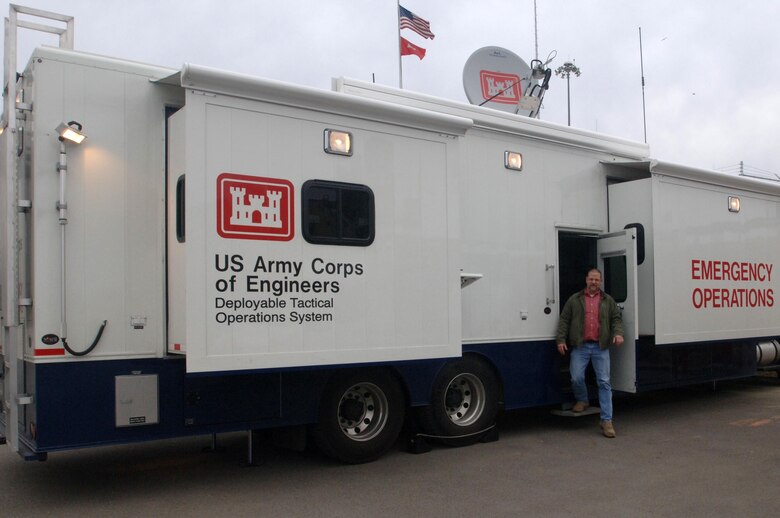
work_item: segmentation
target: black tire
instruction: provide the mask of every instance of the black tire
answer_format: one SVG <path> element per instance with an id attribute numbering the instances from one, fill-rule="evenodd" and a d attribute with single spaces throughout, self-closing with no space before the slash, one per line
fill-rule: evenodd
<path id="1" fill-rule="evenodd" d="M 500 386 L 497 377 L 490 366 L 478 358 L 464 357 L 448 363 L 441 369 L 434 383 L 431 402 L 429 406 L 421 408 L 418 415 L 420 424 L 425 432 L 437 437 L 458 439 L 446 442 L 455 445 L 465 445 L 479 440 L 479 432 L 487 429 L 494 425 L 499 411 Z"/>
<path id="2" fill-rule="evenodd" d="M 322 452 L 330 457 L 345 463 L 353 464 L 369 462 L 377 459 L 389 450 L 395 443 L 403 426 L 406 406 L 404 394 L 395 378 L 385 371 L 369 371 L 363 373 L 355 372 L 338 375 L 327 385 L 323 393 L 318 423 L 312 429 L 313 438 Z"/>

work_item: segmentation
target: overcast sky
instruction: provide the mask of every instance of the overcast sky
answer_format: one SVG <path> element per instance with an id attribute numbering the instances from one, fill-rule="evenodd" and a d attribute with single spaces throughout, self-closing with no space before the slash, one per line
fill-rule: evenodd
<path id="1" fill-rule="evenodd" d="M 648 145 L 654 158 L 701 167 L 734 170 L 741 160 L 750 172 L 769 171 L 780 174 L 776 154 L 780 145 L 780 69 L 772 65 L 780 54 L 780 1 L 674 0 L 537 0 L 538 47 L 541 60 L 557 50 L 552 70 L 572 59 L 583 73 L 571 79 L 571 126 L 635 140 L 644 141 L 639 36 L 642 27 Z M 75 49 L 176 68 L 187 62 L 327 89 L 332 77 L 346 76 L 398 87 L 397 0 L 286 0 L 282 1 L 206 0 L 18 0 L 18 4 L 75 16 Z M 430 22 L 435 39 L 427 40 L 407 29 L 401 35 L 428 51 L 423 61 L 414 56 L 403 57 L 403 88 L 465 102 L 462 80 L 463 66 L 473 51 L 485 46 L 503 46 L 529 62 L 535 57 L 534 0 L 405 0 L 400 4 Z M 565 125 L 567 121 L 566 81 L 553 75 L 540 118 Z M 34 43 L 55 43 L 53 37 L 22 31 L 19 61 L 25 64 Z M 9 2 L 2 2 L 2 10 L 7 17 Z"/>

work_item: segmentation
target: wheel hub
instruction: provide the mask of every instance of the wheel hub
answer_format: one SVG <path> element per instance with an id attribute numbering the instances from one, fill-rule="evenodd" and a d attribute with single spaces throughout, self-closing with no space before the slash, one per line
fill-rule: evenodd
<path id="1" fill-rule="evenodd" d="M 388 418 L 388 403 L 384 392 L 378 387 L 369 383 L 352 385 L 342 396 L 338 412 L 339 422 L 342 432 L 348 437 L 357 441 L 366 441 L 372 439 L 381 432 Z"/>
<path id="2" fill-rule="evenodd" d="M 450 386 L 447 391 L 445 399 L 445 404 L 448 409 L 453 409 L 458 408 L 463 405 L 466 395 L 461 391 L 459 387 L 457 388 Z"/>
<path id="3" fill-rule="evenodd" d="M 351 422 L 356 422 L 361 420 L 365 410 L 364 404 L 359 399 L 348 398 L 342 402 L 340 410 L 340 417 L 344 420 Z"/>
<path id="4" fill-rule="evenodd" d="M 484 411 L 486 399 L 486 391 L 480 379 L 475 375 L 468 373 L 464 373 L 457 376 L 452 380 L 447 388 L 445 399 L 445 406 L 446 412 L 451 422 L 459 426 L 469 426 L 478 420 Z"/>

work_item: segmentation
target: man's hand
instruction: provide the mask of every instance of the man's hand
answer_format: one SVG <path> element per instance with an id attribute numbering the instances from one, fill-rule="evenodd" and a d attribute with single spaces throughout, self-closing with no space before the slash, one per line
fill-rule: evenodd
<path id="1" fill-rule="evenodd" d="M 566 344 L 564 343 L 558 343 L 557 346 L 558 351 L 562 356 L 565 355 L 568 349 Z"/>
<path id="2" fill-rule="evenodd" d="M 613 337 L 613 344 L 616 346 L 621 346 L 624 342 L 623 336 L 617 335 Z"/>

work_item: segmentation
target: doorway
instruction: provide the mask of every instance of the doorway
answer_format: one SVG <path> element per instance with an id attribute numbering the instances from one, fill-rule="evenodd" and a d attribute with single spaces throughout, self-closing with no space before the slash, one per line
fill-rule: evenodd
<path id="1" fill-rule="evenodd" d="M 584 288 L 584 280 L 589 269 L 597 266 L 597 242 L 598 234 L 592 233 L 591 234 L 578 232 L 558 231 L 559 291 L 558 289 L 559 313 L 562 309 L 564 304 L 572 294 Z"/>
<path id="2" fill-rule="evenodd" d="M 570 296 L 584 288 L 584 280 L 588 270 L 595 267 L 602 271 L 604 282 L 604 290 L 614 298 L 621 312 L 624 335 L 624 344 L 610 352 L 612 389 L 627 392 L 636 392 L 636 352 L 635 347 L 637 323 L 637 300 L 636 261 L 637 253 L 635 228 L 628 228 L 621 231 L 605 234 L 558 230 L 559 291 L 559 312 Z"/>

